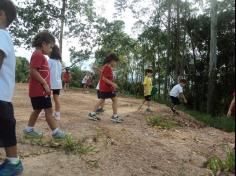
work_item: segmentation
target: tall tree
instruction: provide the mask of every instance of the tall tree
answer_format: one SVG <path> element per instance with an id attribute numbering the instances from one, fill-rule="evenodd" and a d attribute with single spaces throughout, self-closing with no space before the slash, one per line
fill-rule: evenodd
<path id="1" fill-rule="evenodd" d="M 216 94 L 215 93 L 216 80 L 217 80 L 216 76 L 217 72 L 217 0 L 211 0 L 211 36 L 210 49 L 210 53 L 209 72 L 208 94 L 207 107 L 207 112 L 209 113 L 213 113 L 214 111 Z"/>

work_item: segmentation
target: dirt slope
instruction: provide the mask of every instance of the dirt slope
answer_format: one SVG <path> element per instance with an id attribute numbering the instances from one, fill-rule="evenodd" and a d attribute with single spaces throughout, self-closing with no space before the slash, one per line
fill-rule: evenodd
<path id="1" fill-rule="evenodd" d="M 102 117 L 102 121 L 98 123 L 87 120 L 87 115 L 96 101 L 96 96 L 92 94 L 83 94 L 77 91 L 71 91 L 68 93 L 62 93 L 62 128 L 87 145 L 92 145 L 96 147 L 95 151 L 86 155 L 79 156 L 65 154 L 63 151 L 46 147 L 27 144 L 22 135 L 22 130 L 26 124 L 31 110 L 30 101 L 27 95 L 27 85 L 19 84 L 17 86 L 14 101 L 15 111 L 15 115 L 17 119 L 17 131 L 19 143 L 19 152 L 24 158 L 23 160 L 25 168 L 24 176 L 125 176 L 202 176 L 209 175 L 209 170 L 202 167 L 208 156 L 214 153 L 225 158 L 225 151 L 227 147 L 233 147 L 235 142 L 234 133 L 229 134 L 212 128 L 204 127 L 182 113 L 176 120 L 181 126 L 175 129 L 169 130 L 159 130 L 148 126 L 146 120 L 149 115 L 135 112 L 141 101 L 136 99 L 120 98 L 119 107 L 120 114 L 125 118 L 125 123 L 118 125 L 112 124 L 110 120 L 111 110 L 107 110 Z M 155 114 L 159 114 L 166 118 L 172 118 L 168 108 L 162 105 L 155 104 Z M 36 128 L 45 132 L 45 141 L 50 139 L 50 132 L 44 120 L 39 120 Z M 110 108 L 111 102 L 108 100 L 106 109 Z M 3 152 L 1 150 L 0 158 L 4 157 Z"/>

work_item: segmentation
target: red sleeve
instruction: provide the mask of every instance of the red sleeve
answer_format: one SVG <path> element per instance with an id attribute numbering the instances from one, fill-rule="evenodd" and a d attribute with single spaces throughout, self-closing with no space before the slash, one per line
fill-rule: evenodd
<path id="1" fill-rule="evenodd" d="M 37 69 L 41 68 L 42 64 L 44 60 L 44 56 L 40 54 L 33 54 L 31 58 L 30 67 L 33 68 Z"/>
<path id="2" fill-rule="evenodd" d="M 105 67 L 104 68 L 102 74 L 103 76 L 110 80 L 114 79 L 113 78 L 113 73 L 111 68 L 107 66 Z"/>

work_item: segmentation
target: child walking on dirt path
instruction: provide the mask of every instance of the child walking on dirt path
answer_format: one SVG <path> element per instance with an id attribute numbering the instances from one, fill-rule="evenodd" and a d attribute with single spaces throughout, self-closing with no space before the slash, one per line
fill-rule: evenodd
<path id="1" fill-rule="evenodd" d="M 83 92 L 85 93 L 88 93 L 88 85 L 90 77 L 88 73 L 87 72 L 82 81 L 83 88 Z"/>
<path id="2" fill-rule="evenodd" d="M 51 87 L 53 95 L 53 97 L 55 105 L 55 111 L 53 114 L 53 115 L 57 121 L 60 121 L 61 117 L 61 112 L 60 114 L 61 109 L 60 102 L 60 92 L 62 88 L 62 82 L 61 78 L 62 74 L 62 66 L 61 61 L 62 63 L 61 53 L 59 48 L 56 44 L 52 49 L 52 52 L 49 60 L 48 61 L 50 70 L 51 80 Z"/>
<path id="3" fill-rule="evenodd" d="M 184 94 L 183 93 L 183 89 L 186 85 L 187 84 L 187 80 L 185 79 L 181 79 L 177 85 L 173 87 L 171 91 L 170 92 L 170 98 L 172 102 L 171 110 L 175 115 L 179 115 L 179 114 L 176 109 L 177 106 L 181 104 L 180 102 L 180 98 L 182 98 L 184 101 L 184 103 L 187 103 L 187 100 Z"/>
<path id="4" fill-rule="evenodd" d="M 24 130 L 25 138 L 40 139 L 43 137 L 43 133 L 35 131 L 34 128 L 40 112 L 43 110 L 45 111 L 46 120 L 49 126 L 52 131 L 52 137 L 57 140 L 61 140 L 66 138 L 66 134 L 59 129 L 55 119 L 53 118 L 52 114 L 53 114 L 51 98 L 50 79 L 50 71 L 49 67 L 48 62 L 44 55 L 50 56 L 53 48 L 55 44 L 55 38 L 48 31 L 44 31 L 37 34 L 33 40 L 33 47 L 35 47 L 35 50 L 32 55 L 30 63 L 30 74 L 29 91 L 29 95 L 31 99 L 31 103 L 33 108 L 33 111 L 28 122 L 28 126 Z"/>
<path id="5" fill-rule="evenodd" d="M 105 112 L 104 108 L 105 104 L 105 100 L 101 105 L 102 106 L 98 107 L 98 109 L 96 111 L 97 114 Z M 97 92 L 97 97 L 100 101 L 101 98 L 100 93 L 99 87 L 100 89 L 100 79 L 99 81 L 96 88 Z M 93 67 L 93 68 L 97 74 L 99 74 L 100 77 L 101 75 L 102 69 L 98 68 L 100 67 L 94 66 Z"/>
<path id="6" fill-rule="evenodd" d="M 104 103 L 106 99 L 111 99 L 113 103 L 112 107 L 113 109 L 113 114 L 112 119 L 111 119 L 113 123 L 121 123 L 124 121 L 118 115 L 118 99 L 116 94 L 116 90 L 118 87 L 116 83 L 114 83 L 114 78 L 113 69 L 117 64 L 117 63 L 119 60 L 118 56 L 116 54 L 112 53 L 107 56 L 104 62 L 104 66 L 101 73 L 100 84 L 99 88 L 100 94 L 100 98 L 101 98 L 97 104 L 95 106 L 93 112 L 89 113 L 89 120 L 97 121 L 100 120 L 96 113 L 97 109 Z"/>
<path id="7" fill-rule="evenodd" d="M 151 97 L 153 86 L 152 82 L 153 70 L 151 68 L 147 68 L 149 69 L 146 69 L 145 74 L 146 74 L 143 85 L 144 87 L 144 97 L 145 99 L 143 103 L 139 108 L 138 110 L 139 112 L 142 108 L 142 107 L 145 103 L 147 104 L 147 108 L 146 112 L 152 112 L 151 107 L 151 103 L 152 95 Z"/>
<path id="8" fill-rule="evenodd" d="M 23 167 L 21 162 L 18 156 L 17 150 L 16 127 L 16 121 L 14 116 L 14 112 L 12 102 L 15 84 L 15 74 L 16 60 L 13 43 L 10 35 L 7 29 L 10 24 L 15 20 L 16 16 L 16 8 L 14 4 L 9 0 L 1 0 L 0 3 L 0 147 L 4 147 L 6 154 L 6 158 L 4 162 L 0 166 L 0 176 L 4 176 L 19 175 L 23 173 Z"/>
<path id="9" fill-rule="evenodd" d="M 70 82 L 72 78 L 69 68 L 67 68 L 69 67 L 65 68 L 65 72 L 63 74 L 64 88 L 64 90 L 65 92 L 69 90 L 70 86 Z"/>

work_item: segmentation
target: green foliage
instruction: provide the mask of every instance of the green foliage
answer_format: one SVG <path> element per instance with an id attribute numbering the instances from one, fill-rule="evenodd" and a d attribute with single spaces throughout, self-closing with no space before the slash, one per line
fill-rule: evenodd
<path id="1" fill-rule="evenodd" d="M 210 126 L 218 129 L 223 130 L 227 132 L 234 132 L 235 130 L 235 120 L 231 118 L 229 118 L 225 116 L 218 116 L 214 117 L 208 114 L 199 112 L 200 111 L 194 111 L 189 109 L 185 107 L 181 107 L 178 109 L 182 110 L 190 115 L 199 121 L 200 121 Z"/>
<path id="2" fill-rule="evenodd" d="M 219 157 L 215 155 L 211 156 L 205 164 L 207 168 L 211 170 L 213 172 L 214 176 L 215 176 L 220 172 L 228 173 L 227 172 L 235 173 L 235 151 L 231 151 L 227 153 L 227 156 L 225 160 L 220 159 Z"/>
<path id="3" fill-rule="evenodd" d="M 29 63 L 26 58 L 18 57 L 17 56 L 16 63 L 16 82 L 19 83 L 26 83 L 28 82 L 29 74 Z"/>
<path id="4" fill-rule="evenodd" d="M 147 119 L 149 125 L 151 125 L 153 127 L 157 127 L 163 129 L 171 129 L 177 126 L 177 123 L 171 120 L 165 119 L 159 116 L 153 116 L 155 117 L 151 117 Z"/>
<path id="5" fill-rule="evenodd" d="M 212 171 L 215 176 L 216 176 L 218 172 L 222 170 L 223 166 L 222 160 L 217 156 L 213 155 L 215 156 L 210 157 L 207 162 L 207 168 L 208 168 Z"/>
<path id="6" fill-rule="evenodd" d="M 227 172 L 231 172 L 235 173 L 235 150 L 233 151 L 231 151 L 227 153 L 227 157 L 225 161 L 223 161 L 223 166 L 225 171 Z"/>
<path id="7" fill-rule="evenodd" d="M 86 146 L 79 142 L 74 139 L 73 138 L 71 135 L 68 135 L 66 138 L 65 142 L 63 146 L 63 150 L 64 149 L 66 153 L 79 154 L 86 154 L 94 151 L 95 149 L 95 148 L 90 146 Z"/>

